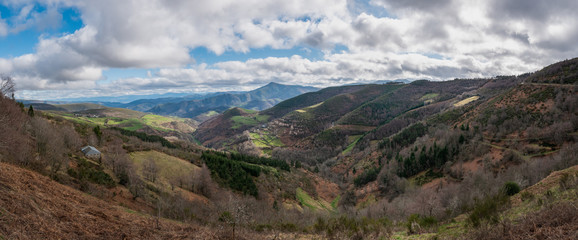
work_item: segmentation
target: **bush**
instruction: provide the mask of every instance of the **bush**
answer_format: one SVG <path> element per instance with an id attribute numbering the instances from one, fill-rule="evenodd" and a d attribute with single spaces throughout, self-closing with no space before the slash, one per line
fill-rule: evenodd
<path id="1" fill-rule="evenodd" d="M 368 183 L 376 180 L 381 168 L 377 168 L 373 167 L 373 168 L 367 170 L 354 179 L 354 183 L 356 187 L 360 187 L 365 185 Z"/>
<path id="2" fill-rule="evenodd" d="M 467 220 L 468 225 L 475 227 L 479 227 L 484 221 L 491 223 L 497 223 L 499 220 L 499 211 L 508 201 L 508 196 L 504 193 L 500 193 L 493 196 L 489 196 L 484 199 L 480 201 L 476 201 L 474 207 Z"/>
<path id="3" fill-rule="evenodd" d="M 508 196 L 512 196 L 520 192 L 520 187 L 517 183 L 513 182 L 509 181 L 511 182 L 506 182 L 503 187 L 503 189 L 504 193 Z"/>
<path id="4" fill-rule="evenodd" d="M 387 239 L 391 233 L 391 221 L 385 218 L 376 219 L 364 218 L 359 219 L 346 216 L 342 216 L 335 218 L 331 218 L 327 220 L 321 217 L 318 218 L 312 228 L 317 232 L 322 232 L 324 231 L 329 239 L 381 239 L 379 238 Z"/>
<path id="5" fill-rule="evenodd" d="M 255 226 L 254 230 L 258 232 L 262 232 L 266 230 L 272 230 L 273 228 L 273 226 L 269 224 L 259 224 Z"/>
<path id="6" fill-rule="evenodd" d="M 576 221 L 578 217 L 578 209 L 569 202 L 560 202 L 551 207 L 543 208 L 535 212 L 529 213 L 521 217 L 514 223 L 508 221 L 491 228 L 481 228 L 470 232 L 464 239 L 540 239 L 572 239 L 572 230 L 568 229 L 575 229 Z"/>
<path id="7" fill-rule="evenodd" d="M 421 229 L 422 228 L 426 228 L 431 227 L 437 224 L 437 220 L 434 217 L 430 216 L 421 216 L 418 214 L 413 214 L 408 217 L 407 223 L 406 221 L 406 226 L 408 234 L 412 234 L 416 233 L 418 229 L 415 229 L 416 227 Z"/>
<path id="8" fill-rule="evenodd" d="M 234 218 L 232 214 L 230 212 L 226 211 L 222 212 L 218 219 L 218 221 L 227 223 L 234 222 Z"/>
<path id="9" fill-rule="evenodd" d="M 535 197 L 534 196 L 532 193 L 525 191 L 521 193 L 521 199 L 522 201 L 531 200 Z"/>
<path id="10" fill-rule="evenodd" d="M 277 228 L 283 231 L 292 232 L 296 232 L 298 229 L 297 225 L 296 225 L 293 223 L 279 223 L 277 226 Z"/>
<path id="11" fill-rule="evenodd" d="M 563 173 L 559 180 L 559 187 L 561 191 L 566 191 L 564 190 L 571 189 L 573 185 L 574 187 L 574 177 L 570 175 L 570 174 L 566 172 L 567 173 Z"/>
<path id="12" fill-rule="evenodd" d="M 110 188 L 115 186 L 115 182 L 110 175 L 104 172 L 100 166 L 91 163 L 86 160 L 82 159 L 77 160 L 78 165 L 77 169 L 69 168 L 67 172 L 70 176 L 83 181 L 88 181 L 96 184 L 103 185 Z"/>

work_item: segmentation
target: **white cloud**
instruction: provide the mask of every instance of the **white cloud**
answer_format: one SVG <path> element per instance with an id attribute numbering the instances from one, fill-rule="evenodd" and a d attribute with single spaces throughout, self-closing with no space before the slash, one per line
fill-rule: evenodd
<path id="1" fill-rule="evenodd" d="M 1 37 L 6 36 L 8 33 L 8 27 L 4 19 L 1 18 L 2 17 L 0 13 L 0 38 Z"/>
<path id="2" fill-rule="evenodd" d="M 360 8 L 350 9 L 354 4 L 345 0 L 300 0 L 292 1 L 258 0 L 239 1 L 231 0 L 208 1 L 174 0 L 123 1 L 111 0 L 64 1 L 51 0 L 45 13 L 37 13 L 27 8 L 32 1 L 8 1 L 9 5 L 21 6 L 22 20 L 17 21 L 25 29 L 40 24 L 40 18 L 54 25 L 60 15 L 53 12 L 59 7 L 71 6 L 79 9 L 84 27 L 69 35 L 40 38 L 36 53 L 9 59 L 0 59 L 0 71 L 13 71 L 23 89 L 69 89 L 93 87 L 98 92 L 153 90 L 165 90 L 177 88 L 220 88 L 276 81 L 297 84 L 324 86 L 375 80 L 403 78 L 422 78 L 438 80 L 459 77 L 479 77 L 528 72 L 561 59 L 575 57 L 578 53 L 578 19 L 573 11 L 578 5 L 577 1 L 566 0 L 549 3 L 540 0 L 488 1 L 371 0 L 369 6 L 379 8 L 393 17 L 376 16 Z M 311 60 L 301 57 L 251 59 L 243 62 L 219 62 L 212 65 L 196 64 L 189 52 L 196 47 L 205 47 L 217 54 L 233 51 L 248 53 L 257 48 L 287 49 L 307 47 L 319 49 L 325 54 L 322 60 Z M 109 68 L 153 68 L 149 77 L 116 80 L 111 83 L 97 83 L 104 78 L 102 71 Z M 10 29 L 0 19 L 0 35 Z M 332 51 L 337 45 L 346 47 L 346 52 L 336 53 Z"/>
<path id="3" fill-rule="evenodd" d="M 218 63 L 208 68 L 206 64 L 199 65 L 193 68 L 169 68 L 161 69 L 150 78 L 128 79 L 121 79 L 114 82 L 110 86 L 131 86 L 131 89 L 160 89 L 183 88 L 188 89 L 192 87 L 213 88 L 218 89 L 228 85 L 262 85 L 271 81 L 286 82 L 294 84 L 321 86 L 326 86 L 391 79 L 407 78 L 420 79 L 443 80 L 459 76 L 472 78 L 485 76 L 486 72 L 492 75 L 511 74 L 515 71 L 499 64 L 487 63 L 480 62 L 473 58 L 447 59 L 436 59 L 413 53 L 407 54 L 398 54 L 367 51 L 358 53 L 340 53 L 327 55 L 325 60 L 319 61 L 314 61 L 295 55 L 289 58 L 278 58 L 252 59 L 244 62 L 232 61 Z"/>
<path id="4" fill-rule="evenodd" d="M 58 10 L 61 5 L 58 1 L 48 1 L 44 2 L 45 8 L 43 11 L 38 11 L 35 7 L 34 1 L 29 1 L 25 0 L 21 1 L 5 0 L 1 3 L 15 10 L 17 14 L 8 18 L 4 21 L 5 35 L 10 34 L 17 34 L 22 31 L 30 29 L 43 30 L 56 28 L 61 25 L 62 20 L 62 16 Z M 1 20 L 0 25 L 2 25 Z"/>

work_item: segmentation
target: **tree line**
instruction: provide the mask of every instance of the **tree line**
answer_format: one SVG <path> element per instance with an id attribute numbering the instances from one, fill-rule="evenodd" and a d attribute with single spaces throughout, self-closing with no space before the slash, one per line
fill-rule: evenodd
<path id="1" fill-rule="evenodd" d="M 290 167 L 288 163 L 287 162 L 271 158 L 259 157 L 258 157 L 247 155 L 236 153 L 230 153 L 229 157 L 233 160 L 260 165 L 268 166 L 278 168 L 282 170 L 289 171 L 290 171 Z"/>
<path id="2" fill-rule="evenodd" d="M 118 131 L 123 135 L 128 136 L 134 136 L 146 142 L 157 142 L 161 143 L 162 146 L 169 148 L 177 148 L 177 146 L 172 143 L 164 138 L 160 136 L 156 135 L 150 135 L 142 132 L 138 132 L 120 128 L 114 127 L 109 128 Z"/>
<path id="3" fill-rule="evenodd" d="M 259 166 L 250 165 L 246 163 L 230 159 L 222 154 L 212 151 L 202 152 L 201 159 L 205 162 L 207 166 L 211 171 L 211 175 L 218 181 L 234 190 L 242 192 L 244 194 L 248 194 L 256 197 L 258 194 L 258 190 L 251 176 L 259 176 L 261 170 Z"/>

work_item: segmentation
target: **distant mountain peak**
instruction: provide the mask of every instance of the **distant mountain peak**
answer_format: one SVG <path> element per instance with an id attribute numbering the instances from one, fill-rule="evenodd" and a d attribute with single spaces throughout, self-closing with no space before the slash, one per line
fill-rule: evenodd
<path id="1" fill-rule="evenodd" d="M 157 105 L 148 111 L 158 114 L 171 115 L 194 118 L 200 115 L 211 111 L 215 111 L 221 113 L 232 107 L 240 107 L 253 110 L 261 110 L 269 108 L 282 101 L 308 92 L 318 91 L 318 88 L 308 86 L 292 85 L 286 85 L 274 82 L 271 82 L 261 87 L 247 92 L 230 93 L 226 93 L 201 99 L 178 102 L 179 103 L 169 103 Z"/>
<path id="2" fill-rule="evenodd" d="M 317 89 L 317 88 L 309 86 L 296 85 L 292 84 L 285 84 L 274 82 L 269 82 L 269 83 L 259 88 L 255 89 L 255 90 L 263 88 L 272 87 L 299 87 L 306 88 Z"/>
<path id="3" fill-rule="evenodd" d="M 271 86 L 280 85 L 284 85 L 279 83 L 273 82 L 269 82 L 269 83 L 264 86 Z"/>

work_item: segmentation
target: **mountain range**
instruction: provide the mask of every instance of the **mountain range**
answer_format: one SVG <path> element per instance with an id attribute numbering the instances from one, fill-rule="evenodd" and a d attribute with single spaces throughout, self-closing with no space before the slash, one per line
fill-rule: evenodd
<path id="1" fill-rule="evenodd" d="M 264 86 L 247 92 L 236 91 L 230 92 L 219 92 L 183 95 L 184 94 L 166 94 L 157 96 L 165 96 L 170 95 L 171 97 L 148 98 L 138 99 L 127 103 L 117 102 L 112 98 L 106 97 L 85 99 L 89 101 L 81 101 L 85 98 L 77 99 L 65 99 L 68 101 L 48 101 L 26 100 L 21 101 L 26 105 L 32 105 L 36 108 L 43 110 L 68 111 L 69 112 L 82 111 L 94 109 L 102 109 L 105 107 L 122 108 L 161 115 L 191 118 L 201 122 L 214 116 L 232 107 L 241 107 L 253 110 L 263 110 L 269 108 L 282 101 L 301 94 L 319 90 L 318 88 L 294 85 L 285 85 L 272 82 Z M 131 99 L 139 97 L 149 97 L 158 95 L 148 95 L 146 96 L 132 96 L 126 99 Z M 80 109 L 69 109 L 72 107 L 80 107 Z"/>
<path id="2" fill-rule="evenodd" d="M 301 94 L 318 90 L 318 88 L 293 85 L 284 85 L 272 82 L 264 86 L 254 90 L 242 93 L 225 93 L 200 99 L 186 101 L 163 103 L 155 106 L 147 111 L 161 115 L 167 115 L 192 118 L 202 115 L 207 116 L 212 116 L 215 112 L 220 113 L 232 107 L 241 107 L 254 110 L 261 110 L 269 108 L 284 100 Z"/>
<path id="3" fill-rule="evenodd" d="M 564 147 L 566 142 L 575 140 L 578 127 L 578 96 L 576 87 L 578 68 L 578 58 L 551 65 L 537 72 L 513 76 L 501 76 L 483 79 L 460 79 L 439 82 L 422 80 L 409 83 L 397 83 L 347 86 L 328 88 L 295 97 L 282 102 L 271 108 L 258 112 L 236 108 L 230 109 L 218 116 L 202 123 L 194 133 L 195 138 L 204 145 L 212 148 L 249 154 L 270 156 L 288 161 L 299 159 L 306 167 L 322 169 L 326 177 L 341 176 L 333 180 L 353 183 L 355 179 L 364 179 L 362 186 L 377 179 L 377 175 L 394 175 L 407 178 L 414 177 L 424 171 L 433 171 L 444 176 L 462 178 L 463 174 L 485 168 L 496 172 L 522 162 L 556 153 Z M 373 194 L 382 195 L 386 193 L 378 188 L 377 184 L 370 190 L 366 189 L 356 195 L 363 198 Z"/>
<path id="4" fill-rule="evenodd" d="M 578 167 L 578 57 L 550 65 L 539 71 L 515 76 L 437 81 L 393 82 L 332 87 L 319 90 L 273 83 L 250 92 L 218 94 L 204 98 L 155 106 L 160 113 L 206 118 L 200 125 L 188 118 L 167 117 L 94 104 L 73 104 L 57 105 L 34 103 L 35 112 L 9 98 L 0 98 L 0 215 L 0 238 L 36 239 L 44 236 L 94 239 L 107 238 L 297 239 L 412 239 L 419 237 L 438 239 L 509 239 L 550 237 L 554 239 L 572 239 L 576 236 Z M 99 159 L 86 156 L 79 150 L 86 145 L 95 146 L 102 154 Z"/>

